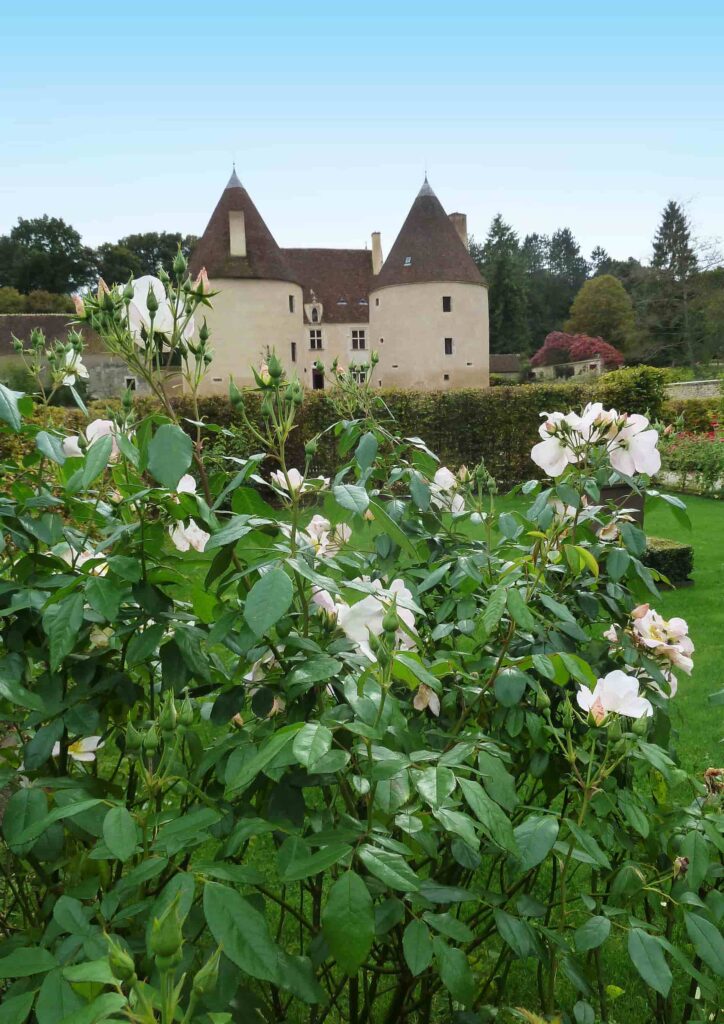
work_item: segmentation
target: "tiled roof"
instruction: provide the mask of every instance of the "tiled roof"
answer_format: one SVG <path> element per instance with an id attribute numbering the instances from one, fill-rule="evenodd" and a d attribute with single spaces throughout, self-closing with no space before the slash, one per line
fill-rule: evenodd
<path id="1" fill-rule="evenodd" d="M 41 328 L 48 341 L 57 340 L 66 340 L 68 330 L 71 325 L 72 314 L 0 314 L 0 356 L 15 355 L 12 340 L 13 335 L 23 341 L 28 343 L 32 329 Z M 88 326 L 84 324 L 76 326 L 83 338 L 88 353 L 104 353 L 106 350 L 96 332 Z"/>
<path id="2" fill-rule="evenodd" d="M 323 322 L 336 323 L 363 323 L 369 320 L 369 294 L 372 278 L 372 253 L 365 249 L 292 248 L 282 250 L 282 254 L 295 273 L 304 290 L 304 302 L 309 303 L 317 299 L 323 306 Z"/>
<path id="3" fill-rule="evenodd" d="M 192 252 L 189 263 L 190 273 L 195 276 L 204 265 L 210 278 L 242 278 L 289 281 L 296 282 L 296 276 L 285 260 L 280 249 L 256 207 L 234 171 L 217 205 L 203 234 Z M 243 211 L 247 256 L 230 256 L 229 213 L 233 211 Z"/>
<path id="4" fill-rule="evenodd" d="M 374 279 L 373 288 L 410 283 L 438 282 L 456 282 L 485 285 L 481 274 L 428 182 L 426 177 L 424 183 L 384 263 L 379 275 Z"/>

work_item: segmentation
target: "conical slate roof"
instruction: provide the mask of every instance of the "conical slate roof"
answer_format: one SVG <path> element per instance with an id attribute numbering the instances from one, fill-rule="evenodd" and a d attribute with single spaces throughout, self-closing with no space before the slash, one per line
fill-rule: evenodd
<path id="1" fill-rule="evenodd" d="M 239 278 L 273 280 L 297 282 L 297 277 L 287 262 L 267 226 L 246 190 L 242 185 L 234 169 L 206 228 L 191 254 L 189 265 L 190 273 L 195 276 L 204 265 L 210 278 Z M 230 255 L 229 213 L 233 211 L 243 211 L 247 255 L 243 257 Z"/>
<path id="2" fill-rule="evenodd" d="M 372 281 L 372 289 L 394 285 L 429 282 L 457 282 L 484 285 L 484 281 L 478 269 L 426 178 L 378 276 Z"/>

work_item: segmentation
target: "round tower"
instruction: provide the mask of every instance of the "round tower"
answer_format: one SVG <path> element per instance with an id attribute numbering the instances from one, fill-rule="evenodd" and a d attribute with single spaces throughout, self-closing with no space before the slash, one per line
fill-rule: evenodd
<path id="1" fill-rule="evenodd" d="M 374 384 L 391 388 L 402 387 L 426 390 L 467 387 L 487 387 L 489 383 L 489 336 L 487 287 L 468 250 L 465 218 L 463 214 L 446 214 L 426 178 L 389 253 L 372 282 L 370 294 L 370 324 L 371 346 L 379 352 L 380 360 L 374 375 Z"/>
<path id="2" fill-rule="evenodd" d="M 295 358 L 302 334 L 303 292 L 295 274 L 234 170 L 204 232 L 190 256 L 190 272 L 194 277 L 205 265 L 212 290 L 219 292 L 212 301 L 213 308 L 205 310 L 215 357 L 203 390 L 213 393 L 226 393 L 230 375 L 240 384 L 253 384 L 251 365 L 258 366 L 268 350 L 275 350 L 287 368 Z"/>

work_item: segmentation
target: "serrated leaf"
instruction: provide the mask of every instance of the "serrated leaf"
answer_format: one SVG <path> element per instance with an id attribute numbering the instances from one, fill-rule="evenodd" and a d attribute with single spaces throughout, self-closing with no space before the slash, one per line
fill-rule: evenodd
<path id="1" fill-rule="evenodd" d="M 361 515 L 366 511 L 370 503 L 368 494 L 365 488 L 359 485 L 349 484 L 341 484 L 333 487 L 332 491 L 335 499 L 339 505 L 348 510 Z"/>
<path id="2" fill-rule="evenodd" d="M 333 739 L 333 734 L 328 728 L 317 722 L 312 722 L 304 725 L 294 738 L 293 743 L 293 752 L 298 761 L 311 771 L 319 760 L 330 751 Z"/>
<path id="3" fill-rule="evenodd" d="M 193 445 L 190 436 L 176 424 L 163 424 L 156 431 L 148 446 L 148 471 L 164 487 L 175 490 L 181 478 L 191 466 Z"/>
<path id="4" fill-rule="evenodd" d="M 428 968 L 432 961 L 433 952 L 432 941 L 428 927 L 421 920 L 413 920 L 406 926 L 403 936 L 403 955 L 412 975 L 416 977 Z"/>
<path id="5" fill-rule="evenodd" d="M 110 852 L 117 860 L 124 862 L 132 856 L 136 848 L 138 837 L 138 830 L 135 820 L 125 806 L 118 806 L 110 808 L 103 821 L 103 835 L 104 841 Z"/>
<path id="6" fill-rule="evenodd" d="M 514 620 L 522 629 L 531 630 L 535 628 L 536 623 L 535 619 L 528 608 L 525 599 L 519 589 L 512 588 L 507 591 L 507 605 L 509 613 Z"/>
<path id="7" fill-rule="evenodd" d="M 483 613 L 483 627 L 488 635 L 492 635 L 502 616 L 506 606 L 506 588 L 499 586 L 490 595 L 487 604 Z"/>
<path id="8" fill-rule="evenodd" d="M 420 889 L 420 881 L 412 869 L 400 854 L 378 849 L 371 846 L 366 845 L 359 848 L 358 855 L 369 872 L 385 884 L 394 889 L 406 892 L 414 892 Z"/>
<path id="9" fill-rule="evenodd" d="M 262 636 L 278 621 L 282 618 L 290 606 L 293 598 L 293 589 L 291 580 L 283 569 L 275 568 L 261 576 L 248 593 L 244 608 L 244 619 L 258 637 Z"/>
<path id="10" fill-rule="evenodd" d="M 107 435 L 100 438 L 89 446 L 85 455 L 84 462 L 81 472 L 81 486 L 86 489 L 106 468 L 110 459 L 113 446 L 113 439 L 111 435 Z"/>
<path id="11" fill-rule="evenodd" d="M 279 983 L 279 948 L 272 939 L 266 919 L 255 907 L 232 888 L 213 882 L 207 882 L 204 888 L 203 905 L 206 921 L 217 944 L 223 948 L 224 954 L 246 974 L 259 980 Z"/>
<path id="12" fill-rule="evenodd" d="M 48 607 L 43 614 L 43 627 L 50 641 L 50 663 L 51 671 L 56 671 L 64 659 L 74 647 L 83 619 L 83 595 L 77 592 L 67 596 L 60 601 Z"/>

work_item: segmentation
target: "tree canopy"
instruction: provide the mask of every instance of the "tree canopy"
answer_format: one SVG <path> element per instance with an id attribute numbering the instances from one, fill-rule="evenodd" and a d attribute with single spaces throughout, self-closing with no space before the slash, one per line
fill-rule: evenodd
<path id="1" fill-rule="evenodd" d="M 574 299 L 565 328 L 569 332 L 601 337 L 615 346 L 626 347 L 633 333 L 635 321 L 632 301 L 621 281 L 611 274 L 605 274 L 586 280 Z"/>

